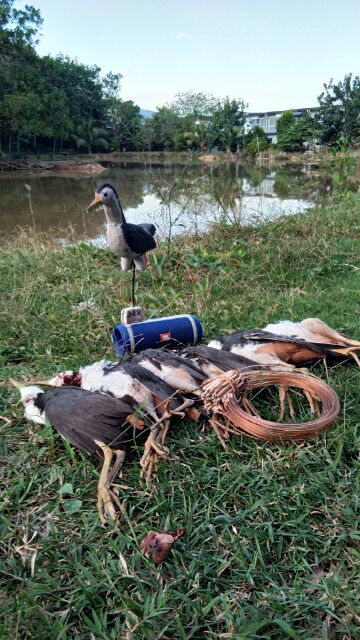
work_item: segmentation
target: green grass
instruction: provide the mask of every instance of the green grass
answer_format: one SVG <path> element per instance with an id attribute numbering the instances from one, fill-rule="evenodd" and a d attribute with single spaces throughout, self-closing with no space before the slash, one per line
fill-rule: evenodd
<path id="1" fill-rule="evenodd" d="M 101 528 L 96 510 L 97 461 L 65 445 L 55 432 L 24 423 L 16 392 L 8 382 L 9 377 L 26 382 L 105 357 L 113 357 L 109 330 L 130 298 L 129 276 L 118 272 L 115 258 L 108 252 L 83 245 L 62 248 L 29 232 L 6 244 L 0 253 L 1 323 L 0 377 L 4 387 L 1 415 L 12 420 L 11 426 L 1 422 L 0 445 L 2 480 L 0 503 L 0 637 L 55 639 L 183 639 L 192 638 L 351 639 L 360 637 L 359 586 L 359 462 L 360 372 L 353 361 L 315 368 L 338 392 L 342 409 L 337 425 L 319 439 L 304 444 L 270 445 L 246 438 L 230 439 L 229 452 L 224 451 L 206 424 L 180 424 L 169 433 L 170 458 L 161 468 L 151 496 L 139 479 L 138 455 L 136 451 L 125 466 L 123 482 L 131 488 L 118 490 L 126 508 L 118 527 Z M 174 241 L 170 265 L 162 264 L 160 249 L 149 271 L 139 275 L 139 299 L 151 315 L 190 312 L 200 315 L 207 339 L 229 330 L 262 326 L 269 321 L 317 316 L 353 337 L 359 337 L 360 197 L 351 198 L 256 229 L 219 225 L 201 239 L 185 238 Z M 141 556 L 138 543 L 150 529 L 160 530 L 186 527 L 186 535 L 176 542 L 170 559 L 159 570 Z M 93 297 L 98 309 L 78 311 L 74 305 Z"/>

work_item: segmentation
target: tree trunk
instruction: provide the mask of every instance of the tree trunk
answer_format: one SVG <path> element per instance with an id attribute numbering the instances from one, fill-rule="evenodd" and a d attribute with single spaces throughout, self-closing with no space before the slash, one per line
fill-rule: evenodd
<path id="1" fill-rule="evenodd" d="M 17 137 L 17 145 L 16 150 L 17 148 L 17 153 L 19 153 L 20 147 L 20 132 L 18 132 Z"/>
<path id="2" fill-rule="evenodd" d="M 12 138 L 11 131 L 9 134 L 8 149 L 9 154 L 11 154 Z"/>
<path id="3" fill-rule="evenodd" d="M 55 155 L 56 143 L 56 137 L 54 137 L 53 148 L 53 155 Z"/>

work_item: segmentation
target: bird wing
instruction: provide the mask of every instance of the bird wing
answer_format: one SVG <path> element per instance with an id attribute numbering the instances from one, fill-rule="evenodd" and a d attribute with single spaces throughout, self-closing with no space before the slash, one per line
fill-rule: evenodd
<path id="1" fill-rule="evenodd" d="M 75 446 L 90 452 L 99 451 L 95 443 L 95 439 L 120 448 L 126 448 L 127 443 L 133 440 L 133 427 L 127 422 L 127 418 L 133 414 L 133 409 L 129 404 L 111 396 L 74 387 L 64 387 L 51 390 L 43 394 L 43 400 L 45 413 L 51 424 L 61 435 Z"/>
<path id="2" fill-rule="evenodd" d="M 152 235 L 150 231 L 145 228 L 141 225 L 127 223 L 122 225 L 122 229 L 125 240 L 128 245 L 133 253 L 140 255 L 156 247 L 156 242 Z"/>
<path id="3" fill-rule="evenodd" d="M 154 224 L 152 223 L 141 223 L 137 226 L 141 226 L 143 228 L 153 236 L 156 232 L 156 228 Z"/>
<path id="4" fill-rule="evenodd" d="M 229 350 L 236 345 L 244 345 L 250 342 L 269 342 L 276 343 L 274 342 L 290 343 L 302 347 L 306 346 L 316 352 L 323 353 L 323 349 L 324 345 L 317 344 L 312 342 L 308 342 L 301 338 L 292 337 L 279 335 L 258 329 L 253 330 L 246 330 L 232 333 L 215 339 L 222 343 L 224 350 Z"/>
<path id="5" fill-rule="evenodd" d="M 245 357 L 233 353 L 229 351 L 221 350 L 203 345 L 197 345 L 199 346 L 189 347 L 181 351 L 180 355 L 185 358 L 195 358 L 200 363 L 206 361 L 216 366 L 223 371 L 228 371 L 234 369 L 248 369 L 261 368 L 259 364 Z"/>
<path id="6" fill-rule="evenodd" d="M 200 369 L 190 360 L 184 363 L 184 359 L 177 354 L 162 348 L 158 349 L 146 349 L 138 354 L 130 355 L 130 358 L 132 362 L 140 364 L 144 359 L 149 358 L 154 365 L 156 367 L 161 370 L 162 366 L 166 365 L 176 370 L 186 367 L 192 378 L 200 384 L 207 378 Z"/>
<path id="7" fill-rule="evenodd" d="M 157 402 L 165 402 L 171 398 L 169 405 L 169 409 L 175 409 L 183 403 L 182 396 L 178 393 L 168 384 L 152 372 L 137 364 L 131 362 L 127 362 L 121 365 L 123 370 L 145 387 L 156 397 Z"/>

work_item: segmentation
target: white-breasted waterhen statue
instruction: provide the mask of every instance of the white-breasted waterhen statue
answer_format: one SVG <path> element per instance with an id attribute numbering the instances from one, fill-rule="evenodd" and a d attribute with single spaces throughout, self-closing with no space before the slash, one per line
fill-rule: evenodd
<path id="1" fill-rule="evenodd" d="M 156 228 L 154 224 L 149 223 L 135 224 L 127 222 L 116 190 L 112 184 L 104 183 L 97 187 L 95 192 L 95 196 L 91 203 L 87 206 L 87 211 L 90 211 L 102 204 L 104 209 L 107 223 L 106 235 L 109 249 L 120 258 L 121 268 L 124 271 L 133 270 L 132 281 L 132 305 L 135 306 L 135 270 L 144 270 L 148 267 L 147 252 L 156 248 L 156 242 L 154 238 Z"/>
<path id="2" fill-rule="evenodd" d="M 73 386 L 51 389 L 44 392 L 39 386 L 20 388 L 21 399 L 25 408 L 25 418 L 39 424 L 45 424 L 46 418 L 58 432 L 67 440 L 76 447 L 85 451 L 98 454 L 104 460 L 98 484 L 98 510 L 101 521 L 104 525 L 108 518 L 115 520 L 116 514 L 114 503 L 119 507 L 119 501 L 116 495 L 111 491 L 110 484 L 122 465 L 127 451 L 136 438 L 136 434 L 145 426 L 146 416 L 141 406 L 130 398 L 126 401 L 101 393 L 95 393 Z M 110 465 L 115 454 L 114 466 Z"/>

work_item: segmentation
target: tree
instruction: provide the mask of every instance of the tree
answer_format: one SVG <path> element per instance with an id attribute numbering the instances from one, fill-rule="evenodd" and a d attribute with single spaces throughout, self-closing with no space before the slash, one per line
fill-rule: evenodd
<path id="1" fill-rule="evenodd" d="M 209 118 L 217 104 L 216 98 L 210 94 L 206 94 L 199 92 L 184 92 L 176 95 L 176 100 L 167 107 L 171 109 L 180 117 L 185 117 L 190 116 L 193 122 Z"/>
<path id="2" fill-rule="evenodd" d="M 181 117 L 174 112 L 174 110 L 165 106 L 158 109 L 152 118 L 151 117 L 154 137 L 154 150 L 174 150 L 176 145 L 175 140 L 176 136 L 181 130 Z"/>
<path id="3" fill-rule="evenodd" d="M 285 111 L 280 117 L 277 122 L 277 146 L 284 151 L 304 151 L 304 143 L 312 139 L 314 134 L 314 122 L 310 116 L 306 115 L 296 118 L 292 111 Z"/>
<path id="4" fill-rule="evenodd" d="M 219 101 L 210 94 L 190 92 L 177 94 L 176 99 L 169 107 L 179 118 L 178 123 L 178 129 L 175 136 L 175 144 L 177 149 L 200 149 L 202 152 L 211 142 L 211 119 Z"/>
<path id="5" fill-rule="evenodd" d="M 336 84 L 331 79 L 329 83 L 324 85 L 324 91 L 318 98 L 320 108 L 317 120 L 318 124 L 320 140 L 323 143 L 338 146 L 345 142 L 349 143 L 360 137 L 360 77 L 347 74 L 344 79 Z"/>
<path id="6" fill-rule="evenodd" d="M 56 144 L 57 140 L 60 140 L 60 151 L 64 140 L 68 140 L 74 128 L 74 125 L 70 115 L 70 111 L 67 99 L 67 97 L 63 88 L 54 88 L 45 95 L 42 102 L 44 117 L 44 122 L 46 123 L 47 129 L 46 135 L 53 139 L 53 146 L 52 150 L 55 154 Z"/>
<path id="7" fill-rule="evenodd" d="M 88 119 L 82 122 L 77 126 L 76 133 L 72 135 L 78 149 L 79 148 L 86 147 L 88 153 L 92 153 L 95 148 L 99 148 L 106 151 L 109 148 L 108 133 L 104 128 L 97 126 L 93 118 L 89 117 Z"/>
<path id="8" fill-rule="evenodd" d="M 122 73 L 114 73 L 110 71 L 102 80 L 102 85 L 104 97 L 106 99 L 119 99 L 121 86 L 120 84 L 122 77 Z"/>
<path id="9" fill-rule="evenodd" d="M 227 97 L 223 100 L 218 100 L 213 110 L 211 118 L 211 128 L 213 143 L 218 145 L 222 149 L 229 151 L 234 151 L 242 144 L 242 140 L 245 121 L 245 112 L 244 114 L 245 105 L 242 100 L 231 100 Z"/>
<path id="10" fill-rule="evenodd" d="M 145 150 L 150 152 L 155 145 L 156 141 L 156 134 L 154 125 L 154 121 L 153 117 L 145 119 L 142 125 L 141 131 L 142 145 Z"/>
<path id="11" fill-rule="evenodd" d="M 246 150 L 251 156 L 255 156 L 259 153 L 267 149 L 269 145 L 264 129 L 259 126 L 256 126 L 245 136 L 244 143 Z"/>
<path id="12" fill-rule="evenodd" d="M 141 128 L 142 118 L 140 112 L 140 107 L 136 105 L 131 100 L 123 101 L 113 97 L 108 103 L 108 125 L 111 132 L 114 143 L 117 149 L 124 150 L 136 150 L 140 148 L 141 144 Z"/>
<path id="13" fill-rule="evenodd" d="M 42 104 L 40 96 L 35 91 L 28 91 L 24 92 L 18 92 L 15 94 L 10 94 L 5 96 L 2 102 L 2 108 L 11 115 L 8 124 L 10 131 L 17 136 L 17 145 L 16 149 L 18 153 L 20 149 L 20 142 L 21 136 L 25 135 L 29 136 L 44 133 L 44 124 L 41 117 Z M 9 151 L 11 151 L 11 136 L 9 142 Z"/>
<path id="14" fill-rule="evenodd" d="M 0 0 L 0 50 L 2 54 L 11 53 L 15 47 L 19 49 L 27 46 L 31 47 L 37 44 L 37 35 L 43 21 L 39 10 L 29 5 L 25 5 L 24 9 L 13 9 L 14 0 Z"/>

